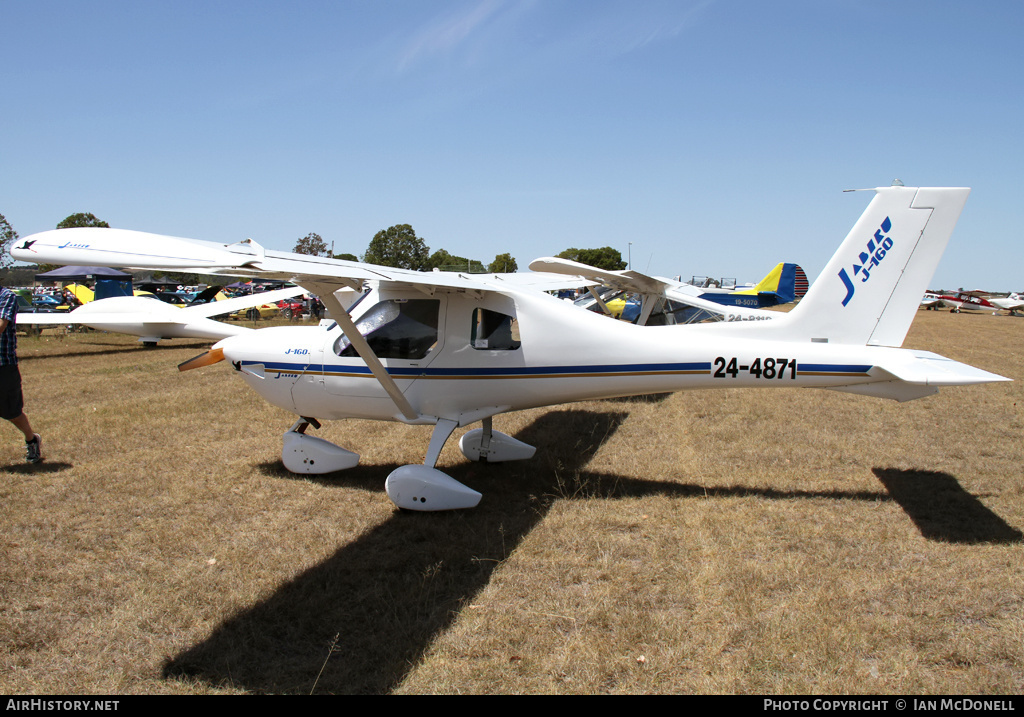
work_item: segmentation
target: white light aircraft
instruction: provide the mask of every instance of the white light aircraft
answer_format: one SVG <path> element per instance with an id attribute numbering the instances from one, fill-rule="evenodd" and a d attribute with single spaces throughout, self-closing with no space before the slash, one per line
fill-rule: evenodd
<path id="1" fill-rule="evenodd" d="M 78 324 L 101 330 L 140 336 L 139 341 L 147 345 L 155 345 L 160 339 L 175 338 L 197 338 L 218 340 L 255 330 L 239 324 L 230 324 L 210 318 L 255 306 L 274 302 L 304 293 L 302 287 L 290 287 L 277 290 L 184 307 L 179 307 L 147 295 L 111 297 L 90 302 L 68 313 L 19 313 L 17 320 L 19 325 L 65 325 Z"/>
<path id="2" fill-rule="evenodd" d="M 1012 293 L 1005 297 L 995 297 L 983 291 L 963 291 L 940 295 L 940 298 L 944 305 L 948 306 L 954 314 L 965 310 L 978 312 L 985 311 L 997 315 L 1001 309 L 1007 311 L 1012 315 L 1017 315 L 1017 311 L 1024 309 L 1024 299 L 1018 294 Z"/>
<path id="3" fill-rule="evenodd" d="M 988 297 L 988 301 L 998 307 L 1009 312 L 1012 315 L 1017 315 L 1017 312 L 1024 310 L 1024 294 L 1015 293 L 1011 293 L 1004 297 Z"/>
<path id="4" fill-rule="evenodd" d="M 476 507 L 481 495 L 434 468 L 442 447 L 456 428 L 482 421 L 482 426 L 463 434 L 459 447 L 469 460 L 504 461 L 531 458 L 534 448 L 492 428 L 492 417 L 506 412 L 575 401 L 693 389 L 748 387 L 817 387 L 906 401 L 936 393 L 941 386 L 978 384 L 1009 379 L 924 351 L 899 349 L 969 194 L 968 188 L 916 188 L 895 186 L 875 189 L 875 196 L 801 303 L 788 313 L 775 313 L 771 321 L 733 320 L 687 325 L 642 325 L 610 320 L 542 292 L 572 280 L 547 274 L 468 275 L 409 271 L 265 250 L 252 241 L 228 245 L 101 228 L 66 229 L 38 234 L 21 241 L 11 253 L 17 259 L 57 263 L 189 270 L 203 274 L 252 275 L 290 280 L 322 298 L 334 320 L 317 327 L 270 327 L 222 340 L 207 353 L 181 365 L 182 371 L 226 359 L 247 383 L 270 402 L 300 417 L 284 436 L 283 463 L 295 473 L 325 473 L 355 466 L 358 455 L 304 432 L 324 419 L 362 418 L 434 425 L 424 464 L 398 467 L 385 481 L 387 495 L 398 507 L 417 511 Z M 630 272 L 611 272 L 653 297 L 664 291 L 666 282 Z M 370 288 L 346 310 L 335 292 L 361 290 L 365 281 Z M 592 276 L 551 258 L 530 266 Z"/>

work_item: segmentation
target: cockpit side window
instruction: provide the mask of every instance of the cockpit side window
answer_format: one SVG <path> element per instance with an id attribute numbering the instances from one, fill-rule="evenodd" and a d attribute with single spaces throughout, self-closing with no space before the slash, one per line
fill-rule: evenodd
<path id="1" fill-rule="evenodd" d="M 691 324 L 698 323 L 711 323 L 724 320 L 724 314 L 710 311 L 667 299 L 659 299 L 656 304 L 646 324 L 650 326 Z"/>
<path id="2" fill-rule="evenodd" d="M 438 340 L 438 322 L 440 303 L 437 299 L 416 299 L 406 300 L 399 299 L 380 302 L 366 312 L 355 325 L 379 359 L 419 359 L 425 357 Z M 334 352 L 341 357 L 358 357 L 347 336 L 343 335 L 335 343 Z"/>
<path id="3" fill-rule="evenodd" d="M 477 308 L 473 313 L 473 318 L 471 330 L 471 346 L 478 350 L 517 350 L 520 346 L 518 328 L 514 317 L 483 308 Z"/>

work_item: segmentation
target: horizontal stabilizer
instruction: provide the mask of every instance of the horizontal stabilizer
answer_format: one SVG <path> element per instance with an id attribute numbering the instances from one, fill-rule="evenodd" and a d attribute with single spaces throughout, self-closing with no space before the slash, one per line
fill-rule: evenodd
<path id="1" fill-rule="evenodd" d="M 910 351 L 905 354 L 896 354 L 893 361 L 882 361 L 877 367 L 901 381 L 909 384 L 933 386 L 947 386 L 970 385 L 1006 381 L 1011 379 L 925 351 Z"/>
<path id="2" fill-rule="evenodd" d="M 870 373 L 874 379 L 871 383 L 855 383 L 843 386 L 828 387 L 834 390 L 896 400 L 903 402 L 935 394 L 941 387 L 958 386 L 1007 381 L 1011 379 L 958 362 L 930 352 L 907 350 L 890 351 L 883 349 L 887 353 L 876 361 Z"/>

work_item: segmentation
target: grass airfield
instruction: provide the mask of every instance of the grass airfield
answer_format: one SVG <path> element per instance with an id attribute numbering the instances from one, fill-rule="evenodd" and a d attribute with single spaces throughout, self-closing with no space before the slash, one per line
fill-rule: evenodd
<path id="1" fill-rule="evenodd" d="M 727 389 L 558 406 L 496 417 L 495 427 L 539 448 L 532 461 L 491 466 L 468 463 L 450 439 L 437 466 L 485 495 L 477 510 L 444 514 L 399 514 L 383 492 L 389 471 L 423 459 L 431 428 L 357 421 L 327 423 L 318 434 L 362 455 L 357 469 L 309 479 L 283 470 L 280 439 L 294 417 L 265 403 L 223 364 L 180 374 L 175 365 L 205 350 L 209 343 L 178 339 L 147 350 L 129 336 L 96 332 L 19 338 L 27 413 L 44 438 L 45 464 L 26 466 L 19 433 L 10 425 L 0 450 L 0 692 L 5 694 L 480 693 L 1022 694 L 1024 680 L 1024 318 L 920 311 L 903 346 L 929 350 L 1014 379 L 1013 383 L 957 388 L 904 404 L 835 392 L 804 389 Z"/>

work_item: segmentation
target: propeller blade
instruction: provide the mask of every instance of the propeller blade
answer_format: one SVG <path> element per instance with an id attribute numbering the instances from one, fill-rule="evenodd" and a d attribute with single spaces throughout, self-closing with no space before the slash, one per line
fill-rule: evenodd
<path id="1" fill-rule="evenodd" d="M 179 371 L 184 371 L 214 364 L 224 360 L 223 348 L 212 348 L 206 352 L 184 362 L 178 365 Z"/>

